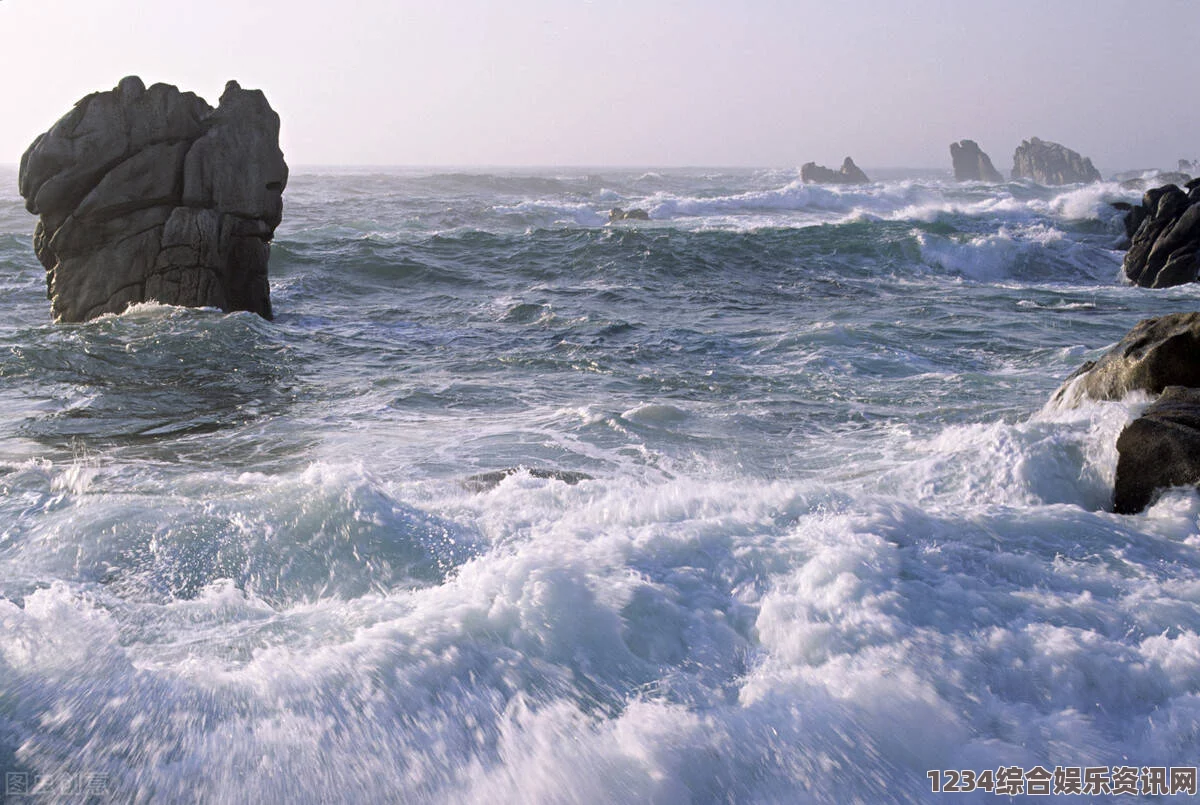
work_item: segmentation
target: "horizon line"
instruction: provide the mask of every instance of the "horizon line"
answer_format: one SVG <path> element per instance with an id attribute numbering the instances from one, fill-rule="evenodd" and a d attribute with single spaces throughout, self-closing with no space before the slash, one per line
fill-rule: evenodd
<path id="1" fill-rule="evenodd" d="M 515 171 L 524 170 L 637 171 L 792 171 L 799 171 L 803 164 L 775 165 L 721 164 L 583 163 L 414 163 L 297 162 L 288 165 L 289 172 L 299 172 L 323 170 L 348 170 L 456 172 Z M 887 165 L 868 165 L 861 166 L 868 171 L 879 172 L 904 171 L 953 175 L 953 166 Z M 1137 171 L 1173 172 L 1174 168 L 1138 166 L 1112 170 L 1109 176 Z M 19 162 L 0 162 L 0 170 L 19 171 Z"/>

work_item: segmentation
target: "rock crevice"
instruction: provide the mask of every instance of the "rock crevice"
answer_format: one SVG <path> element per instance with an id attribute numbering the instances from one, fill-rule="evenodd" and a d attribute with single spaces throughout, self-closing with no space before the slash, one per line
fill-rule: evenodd
<path id="1" fill-rule="evenodd" d="M 1125 228 L 1129 243 L 1122 270 L 1131 282 L 1142 287 L 1161 288 L 1194 282 L 1200 275 L 1200 180 L 1193 180 L 1183 189 L 1173 184 L 1147 190 L 1140 205 L 1129 207 L 1125 219 Z"/>

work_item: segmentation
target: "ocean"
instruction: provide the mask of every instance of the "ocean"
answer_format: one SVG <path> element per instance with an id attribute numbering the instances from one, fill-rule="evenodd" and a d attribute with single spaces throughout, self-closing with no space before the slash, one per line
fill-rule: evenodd
<path id="1" fill-rule="evenodd" d="M 54 325 L 12 166 L 0 170 L 0 753 L 8 797 L 24 801 L 298 803 L 768 803 L 1002 801 L 998 793 L 934 794 L 954 774 L 1101 767 L 1112 782 L 1123 769 L 1194 768 L 1200 755 L 1200 496 L 1174 489 L 1136 517 L 1110 514 L 1116 435 L 1147 402 L 1143 396 L 1061 410 L 1046 404 L 1063 379 L 1147 316 L 1200 309 L 1200 285 L 1148 291 L 1121 282 L 1121 216 L 1109 202 L 1141 198 L 1115 182 L 1058 188 L 954 183 L 939 173 L 894 171 L 865 186 L 804 186 L 797 170 L 294 170 L 270 261 L 275 319 L 146 303 L 84 324 Z M 615 206 L 647 210 L 649 221 L 607 221 Z"/>

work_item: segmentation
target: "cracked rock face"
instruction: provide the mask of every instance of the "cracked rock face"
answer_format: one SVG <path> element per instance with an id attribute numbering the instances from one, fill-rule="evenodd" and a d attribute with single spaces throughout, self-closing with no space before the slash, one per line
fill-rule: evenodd
<path id="1" fill-rule="evenodd" d="M 1191 181 L 1186 191 L 1172 184 L 1146 191 L 1142 205 L 1131 207 L 1125 219 L 1125 226 L 1131 243 L 1123 262 L 1123 270 L 1130 281 L 1142 287 L 1163 288 L 1197 281 L 1200 276 L 1200 181 Z"/>
<path id="2" fill-rule="evenodd" d="M 253 311 L 268 319 L 272 318 L 267 272 L 270 239 L 282 216 L 282 195 L 289 173 L 278 144 L 279 119 L 259 90 L 243 90 L 235 81 L 228 82 L 216 110 L 192 93 L 161 83 L 147 89 L 138 77 L 126 77 L 115 89 L 87 96 L 28 148 L 21 161 L 18 186 L 30 212 L 39 216 L 34 235 L 34 250 L 47 272 L 48 293 L 56 321 L 75 322 L 122 311 L 130 304 L 152 300 L 167 304 Z"/>
<path id="3" fill-rule="evenodd" d="M 959 142 L 950 144 L 950 149 L 955 180 L 960 182 L 977 181 L 992 183 L 1003 183 L 1003 178 L 993 165 L 989 157 L 979 146 L 975 141 L 965 139 Z"/>
<path id="4" fill-rule="evenodd" d="M 1012 179 L 1026 178 L 1043 185 L 1059 185 L 1102 181 L 1101 175 L 1089 159 L 1062 145 L 1034 137 L 1023 142 L 1014 152 Z"/>

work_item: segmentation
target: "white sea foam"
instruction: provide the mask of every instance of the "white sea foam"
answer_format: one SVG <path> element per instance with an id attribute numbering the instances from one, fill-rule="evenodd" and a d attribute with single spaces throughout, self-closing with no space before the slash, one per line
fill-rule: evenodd
<path id="1" fill-rule="evenodd" d="M 652 173 L 637 177 L 625 189 L 603 188 L 592 203 L 555 197 L 531 197 L 518 202 L 494 207 L 497 214 L 517 216 L 541 226 L 571 224 L 594 227 L 606 223 L 610 206 L 647 209 L 654 220 L 668 220 L 692 227 L 740 230 L 873 220 L 934 222 L 948 216 L 1003 219 L 1010 226 L 1034 225 L 1047 219 L 1062 222 L 1097 220 L 1110 222 L 1114 239 L 1119 235 L 1120 214 L 1110 203 L 1117 200 L 1138 201 L 1140 193 L 1110 182 L 1058 188 L 1040 188 L 1031 193 L 1029 187 L 1013 185 L 963 185 L 958 183 L 907 179 L 856 185 L 805 184 L 789 172 L 775 171 L 759 175 L 760 182 L 781 182 L 774 187 L 759 187 L 741 192 L 690 196 L 665 188 L 643 195 L 647 185 L 665 181 L 665 177 Z"/>
<path id="2" fill-rule="evenodd" d="M 0 664 L 23 699 L 4 699 L 9 725 L 40 724 L 26 735 L 21 758 L 45 768 L 103 767 L 123 796 L 271 797 L 291 790 L 307 798 L 493 799 L 498 793 L 525 801 L 622 797 L 671 800 L 682 793 L 735 791 L 749 800 L 779 798 L 803 785 L 816 801 L 833 801 L 846 785 L 861 797 L 918 797 L 926 769 L 1026 764 L 1051 754 L 1074 763 L 1109 763 L 1117 751 L 1158 763 L 1185 762 L 1192 682 L 1200 668 L 1196 624 L 1197 578 L 1149 569 L 1177 554 L 1200 509 L 1194 493 L 1159 504 L 1134 542 L 1131 523 L 1101 511 L 1086 445 L 1109 439 L 1118 407 L 1109 404 L 1068 420 L 946 430 L 895 472 L 912 480 L 833 502 L 807 483 L 715 483 L 681 479 L 645 488 L 619 480 L 576 487 L 544 480 L 504 485 L 502 494 L 441 497 L 442 517 L 476 523 L 491 549 L 463 563 L 443 584 L 272 606 L 229 583 L 210 584 L 188 599 L 140 603 L 63 582 L 29 593 L 22 607 L 0 602 L 5 632 Z M 378 519 L 397 506 L 353 490 L 371 480 L 352 467 L 314 466 L 283 484 L 316 493 L 325 519 L 347 505 L 348 522 Z M 248 509 L 298 496 L 250 477 Z M 193 760 L 195 775 L 166 760 L 182 750 Z M 110 752 L 115 742 L 140 752 L 120 762 Z"/>
<path id="3" fill-rule="evenodd" d="M 621 415 L 623 419 L 650 424 L 669 424 L 682 421 L 690 416 L 687 411 L 676 406 L 664 404 L 645 404 L 628 410 Z"/>
<path id="4" fill-rule="evenodd" d="M 1109 186 L 1055 189 L 907 181 L 843 188 L 801 186 L 793 173 L 663 174 L 640 176 L 507 178 L 500 193 L 478 176 L 321 179 L 299 198 L 296 237 L 285 236 L 277 322 L 149 305 L 84 326 L 53 327 L 44 321 L 44 273 L 31 254 L 3 253 L 27 278 L 0 327 L 0 631 L 0 766 L 47 775 L 105 774 L 113 801 L 314 802 L 876 802 L 929 800 L 928 769 L 1193 764 L 1200 749 L 1200 494 L 1170 489 L 1136 517 L 1110 513 L 1116 437 L 1147 400 L 1042 406 L 1059 379 L 1148 314 L 1191 307 L 1198 290 L 1144 291 L 1115 283 L 1117 257 L 1103 244 Z M 646 232 L 598 229 L 616 205 L 653 210 Z M 366 208 L 387 237 L 345 239 Z M 764 222 L 798 231 L 754 233 Z M 692 230 L 739 228 L 734 238 Z"/>
<path id="5" fill-rule="evenodd" d="M 1124 189 L 1114 183 L 1094 183 L 1068 190 L 1052 198 L 1046 205 L 1046 210 L 1067 220 L 1102 219 L 1116 218 L 1121 214 L 1112 206 L 1112 202 L 1118 200 L 1131 201 L 1140 200 L 1141 194 Z"/>
<path id="6" fill-rule="evenodd" d="M 1067 222 L 1085 220 L 1118 221 L 1120 214 L 1110 203 L 1117 200 L 1136 201 L 1141 195 L 1110 182 L 1071 187 L 1056 192 L 1046 188 L 1041 194 L 1017 196 L 1008 185 L 972 187 L 949 183 L 908 180 L 841 186 L 806 184 L 794 178 L 777 187 L 724 195 L 688 196 L 661 190 L 651 195 L 619 198 L 607 191 L 604 201 L 648 209 L 653 219 L 686 222 L 696 225 L 735 229 L 797 226 L 867 220 L 934 222 L 945 216 L 1002 217 L 1014 225 L 1032 224 L 1046 218 Z M 579 223 L 586 223 L 584 217 L 574 216 Z"/>
<path id="7" fill-rule="evenodd" d="M 915 237 L 921 248 L 923 260 L 931 266 L 978 281 L 995 281 L 1012 277 L 1074 283 L 1080 279 L 1107 280 L 1116 276 L 1120 265 L 1120 255 L 1066 237 L 1062 230 L 1043 224 L 1011 227 L 1003 226 L 994 233 L 963 238 L 953 238 L 926 232 L 916 232 Z"/>
<path id="8" fill-rule="evenodd" d="M 581 202 L 567 202 L 557 199 L 529 200 L 510 205 L 500 205 L 494 208 L 496 213 L 506 216 L 517 216 L 523 221 L 527 221 L 544 226 L 567 223 L 586 226 L 600 226 L 608 221 L 608 210 L 596 210 L 592 204 Z"/>

